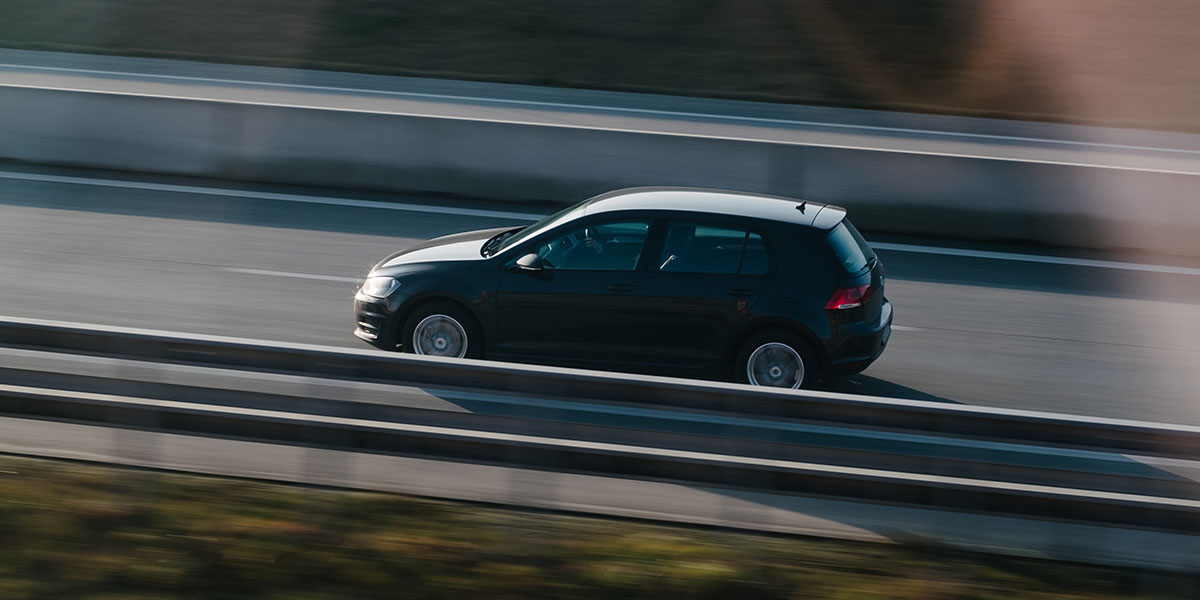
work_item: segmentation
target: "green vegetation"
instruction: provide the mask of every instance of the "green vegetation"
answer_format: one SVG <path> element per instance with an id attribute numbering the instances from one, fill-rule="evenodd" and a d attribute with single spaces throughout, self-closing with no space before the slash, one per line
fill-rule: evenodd
<path id="1" fill-rule="evenodd" d="M 896 110 L 1200 131 L 1200 4 L 1190 0 L 1055 0 L 926 0 L 918 2 L 887 0 L 612 0 L 604 2 L 553 2 L 546 0 L 7 0 L 0 2 L 0 46 L 394 74 Z"/>
<path id="2" fill-rule="evenodd" d="M 375 493 L 349 492 L 122 469 L 66 462 L 0 457 L 0 598 L 107 599 L 186 598 L 287 599 L 435 598 L 494 599 L 580 598 L 609 599 L 967 599 L 1073 599 L 1158 598 L 1141 590 L 1148 578 L 1133 573 L 1030 560 L 992 558 L 932 549 L 765 536 L 512 510 Z"/>

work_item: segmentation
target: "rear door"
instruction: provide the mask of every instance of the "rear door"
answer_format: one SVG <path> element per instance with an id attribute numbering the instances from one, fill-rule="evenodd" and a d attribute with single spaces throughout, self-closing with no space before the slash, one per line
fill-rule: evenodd
<path id="1" fill-rule="evenodd" d="M 666 229 L 661 246 L 649 265 L 641 285 L 638 300 L 639 321 L 646 325 L 642 335 L 644 360 L 655 364 L 685 368 L 697 368 L 709 365 L 723 356 L 731 333 L 742 323 L 751 317 L 754 305 L 766 293 L 776 269 L 765 233 L 752 227 L 732 226 L 714 222 L 682 218 L 661 222 Z"/>

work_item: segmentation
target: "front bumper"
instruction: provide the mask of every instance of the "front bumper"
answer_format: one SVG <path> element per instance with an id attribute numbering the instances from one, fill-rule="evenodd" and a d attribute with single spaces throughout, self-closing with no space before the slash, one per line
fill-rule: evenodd
<path id="1" fill-rule="evenodd" d="M 845 337 L 838 347 L 838 351 L 831 362 L 833 371 L 840 374 L 851 374 L 863 371 L 879 357 L 887 346 L 892 331 L 893 313 L 892 305 L 885 298 L 878 325 L 873 327 L 865 324 L 843 328 L 841 332 Z"/>
<path id="2" fill-rule="evenodd" d="M 354 307 L 356 326 L 354 335 L 359 338 L 376 347 L 387 350 L 395 350 L 397 343 L 396 337 L 397 333 L 394 315 L 388 304 L 387 300 L 369 297 L 360 293 L 355 296 Z"/>

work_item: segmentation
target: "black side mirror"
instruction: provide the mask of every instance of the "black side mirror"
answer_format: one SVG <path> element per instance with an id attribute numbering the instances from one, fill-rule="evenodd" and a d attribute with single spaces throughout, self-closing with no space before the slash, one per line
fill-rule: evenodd
<path id="1" fill-rule="evenodd" d="M 517 270 L 538 272 L 544 269 L 544 259 L 535 253 L 530 253 L 520 257 L 516 262 L 514 266 Z"/>

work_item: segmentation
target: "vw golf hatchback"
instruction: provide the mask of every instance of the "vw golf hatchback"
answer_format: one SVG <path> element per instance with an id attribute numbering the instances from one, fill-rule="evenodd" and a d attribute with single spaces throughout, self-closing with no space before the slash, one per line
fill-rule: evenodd
<path id="1" fill-rule="evenodd" d="M 879 357 L 889 340 L 893 311 L 884 294 L 884 267 L 840 207 L 746 193 L 680 188 L 636 188 L 602 194 L 525 227 L 470 232 L 441 237 L 388 256 L 373 268 L 354 298 L 358 337 L 380 348 L 440 356 L 479 358 L 738 381 L 758 385 L 798 389 L 830 376 L 861 371 Z"/>

